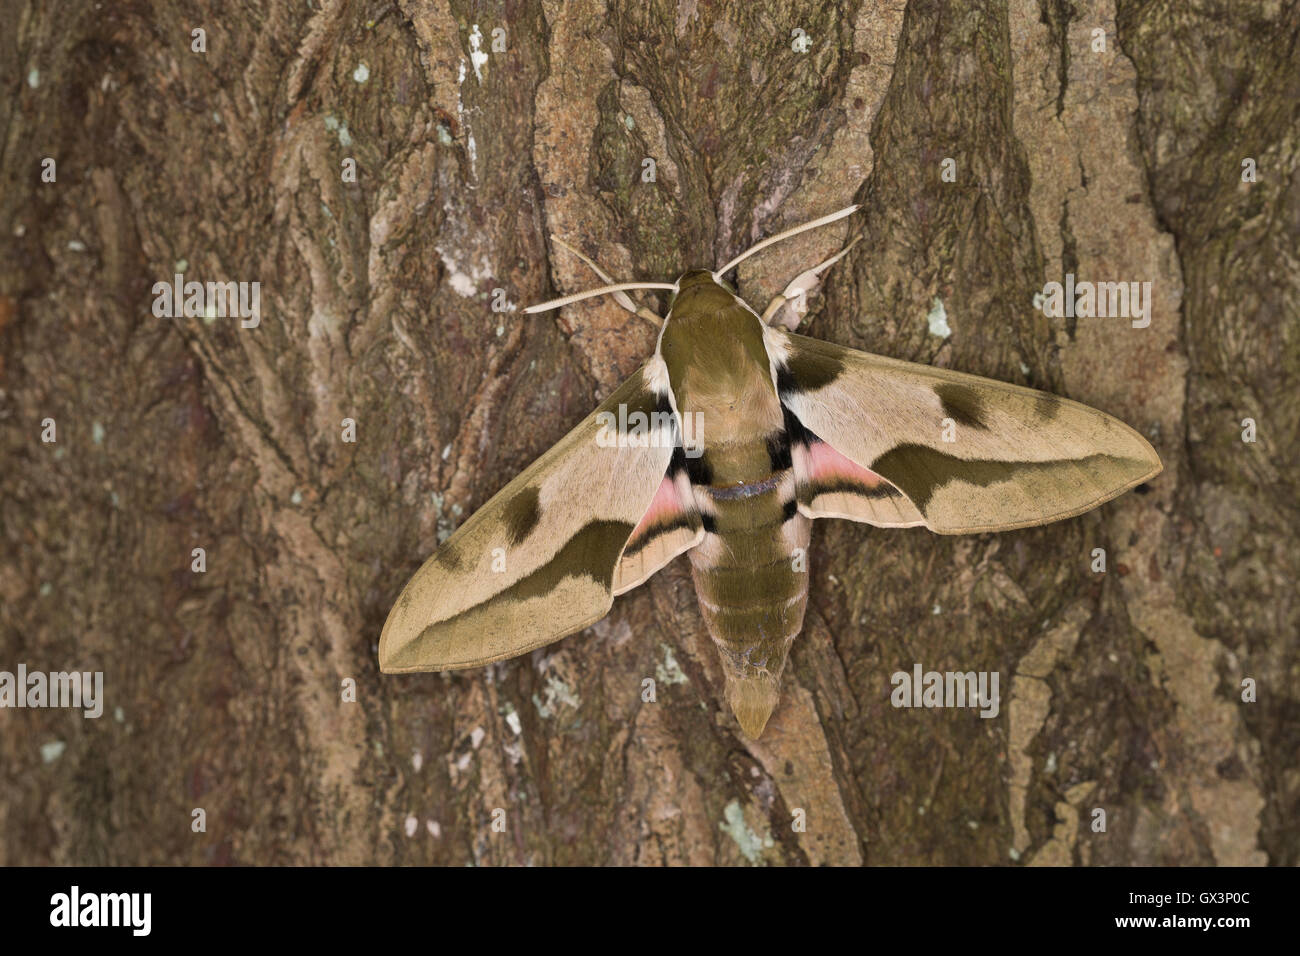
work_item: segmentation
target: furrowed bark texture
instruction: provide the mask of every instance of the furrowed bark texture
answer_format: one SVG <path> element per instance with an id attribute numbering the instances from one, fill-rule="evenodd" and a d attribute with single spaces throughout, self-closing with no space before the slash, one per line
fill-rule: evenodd
<path id="1" fill-rule="evenodd" d="M 104 671 L 104 716 L 49 709 L 0 710 L 0 863 L 869 864 L 1299 864 L 1299 520 L 1297 467 L 1300 287 L 1300 6 L 1295 2 L 892 0 L 759 2 L 126 0 L 87 16 L 81 3 L 5 1 L 0 36 L 0 446 L 0 669 Z M 741 292 L 756 308 L 859 229 L 864 236 L 814 300 L 806 332 L 846 345 L 1045 388 L 1115 413 L 1151 438 L 1166 466 L 1149 488 L 1050 528 L 959 538 L 820 521 L 813 534 L 811 602 L 778 709 L 761 741 L 744 738 L 722 699 L 722 675 L 681 559 L 622 599 L 604 622 L 525 658 L 455 675 L 380 676 L 377 636 L 397 591 L 443 537 L 592 408 L 653 349 L 653 331 L 604 298 L 532 318 L 517 308 L 598 281 L 547 237 L 574 243 L 620 280 L 663 279 L 723 261 L 758 239 L 856 200 L 862 216 L 784 243 L 741 267 Z M 891 673 L 923 669 L 999 672 L 999 716 L 891 707 Z M 1151 282 L 1151 322 L 1045 316 L 1033 294 L 1069 272 L 1083 280 Z M 190 281 L 260 281 L 262 320 L 154 317 L 152 285 L 180 272 Z"/>

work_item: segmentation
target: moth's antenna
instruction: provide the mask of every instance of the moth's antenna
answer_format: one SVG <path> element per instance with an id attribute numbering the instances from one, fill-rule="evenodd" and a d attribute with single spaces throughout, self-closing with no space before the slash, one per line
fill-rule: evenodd
<path id="1" fill-rule="evenodd" d="M 563 241 L 559 236 L 552 234 L 550 238 L 553 243 L 577 258 L 590 268 L 601 279 L 608 284 L 615 284 L 615 280 L 603 270 L 591 259 L 576 248 Z M 615 298 L 622 304 L 632 302 L 623 292 L 615 293 Z M 624 308 L 632 308 L 629 304 Z"/>
<path id="2" fill-rule="evenodd" d="M 723 267 L 717 270 L 713 274 L 715 281 L 721 281 L 722 276 L 734 268 L 741 262 L 750 256 L 780 241 L 806 231 L 837 221 L 850 215 L 859 209 L 861 205 L 855 204 L 828 215 L 803 224 L 763 240 L 732 260 Z"/>
<path id="3" fill-rule="evenodd" d="M 619 305 L 627 311 L 644 319 L 659 329 L 662 325 L 664 320 L 651 310 L 645 307 L 637 306 L 623 290 L 612 293 Z M 591 269 L 602 280 L 608 284 L 614 284 L 614 279 L 600 268 L 594 261 L 575 248 L 566 243 L 553 233 L 551 239 L 553 243 L 576 257 Z"/>
<path id="4" fill-rule="evenodd" d="M 523 312 L 527 314 L 533 314 L 546 311 L 576 302 L 601 295 L 631 290 L 646 289 L 654 289 L 676 291 L 676 285 L 671 283 L 653 282 L 633 282 L 614 284 L 591 290 L 562 297 L 539 304 L 526 307 Z"/>

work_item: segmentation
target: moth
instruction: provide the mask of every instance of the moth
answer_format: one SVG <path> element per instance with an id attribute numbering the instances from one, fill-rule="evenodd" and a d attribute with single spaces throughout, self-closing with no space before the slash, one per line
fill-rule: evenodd
<path id="1" fill-rule="evenodd" d="M 797 278 L 759 315 L 722 278 L 744 258 L 781 239 L 850 215 L 856 205 L 769 238 L 716 271 L 690 270 L 672 283 L 614 283 L 595 263 L 570 248 L 609 285 L 528 308 L 534 313 L 604 293 L 660 329 L 654 355 L 591 414 L 471 516 L 415 573 L 390 611 L 380 638 L 379 663 L 385 674 L 469 668 L 524 654 L 587 627 L 608 614 L 614 598 L 640 585 L 680 554 L 688 554 L 702 617 L 721 657 L 727 701 L 744 733 L 759 738 L 776 704 L 789 650 L 802 625 L 809 592 L 807 555 L 813 519 L 840 518 L 884 528 L 922 527 L 946 535 L 1021 529 L 1079 515 L 1158 475 L 1163 465 L 1140 433 L 1099 410 L 1057 396 L 968 374 L 868 354 L 794 333 L 804 299 L 825 270 L 852 247 Z M 670 307 L 662 318 L 625 294 L 643 288 L 671 290 Z"/>

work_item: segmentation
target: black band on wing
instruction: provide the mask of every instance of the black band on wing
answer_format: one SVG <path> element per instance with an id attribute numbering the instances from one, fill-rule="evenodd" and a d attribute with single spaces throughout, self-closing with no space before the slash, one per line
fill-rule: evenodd
<path id="1" fill-rule="evenodd" d="M 871 500 L 879 500 L 893 498 L 904 498 L 903 494 L 896 488 L 884 481 L 873 487 L 869 487 L 849 481 L 841 480 L 840 481 L 814 482 L 800 487 L 800 494 L 803 500 L 811 502 L 821 495 L 828 494 L 849 494 Z"/>
<path id="2" fill-rule="evenodd" d="M 823 440 L 805 426 L 789 407 L 782 403 L 783 423 L 788 448 L 800 444 L 807 446 Z"/>
<path id="3" fill-rule="evenodd" d="M 641 534 L 630 540 L 620 560 L 624 560 L 637 554 L 658 538 L 682 529 L 694 531 L 698 526 L 699 516 L 694 513 L 689 513 L 668 521 L 656 523 L 647 528 Z"/>

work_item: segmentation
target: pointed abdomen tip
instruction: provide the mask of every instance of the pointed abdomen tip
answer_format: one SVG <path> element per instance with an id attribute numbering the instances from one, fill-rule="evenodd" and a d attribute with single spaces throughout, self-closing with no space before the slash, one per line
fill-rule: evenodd
<path id="1" fill-rule="evenodd" d="M 779 700 L 780 692 L 779 683 L 764 677 L 754 678 L 728 679 L 726 697 L 743 731 L 755 740 L 761 736 Z"/>

